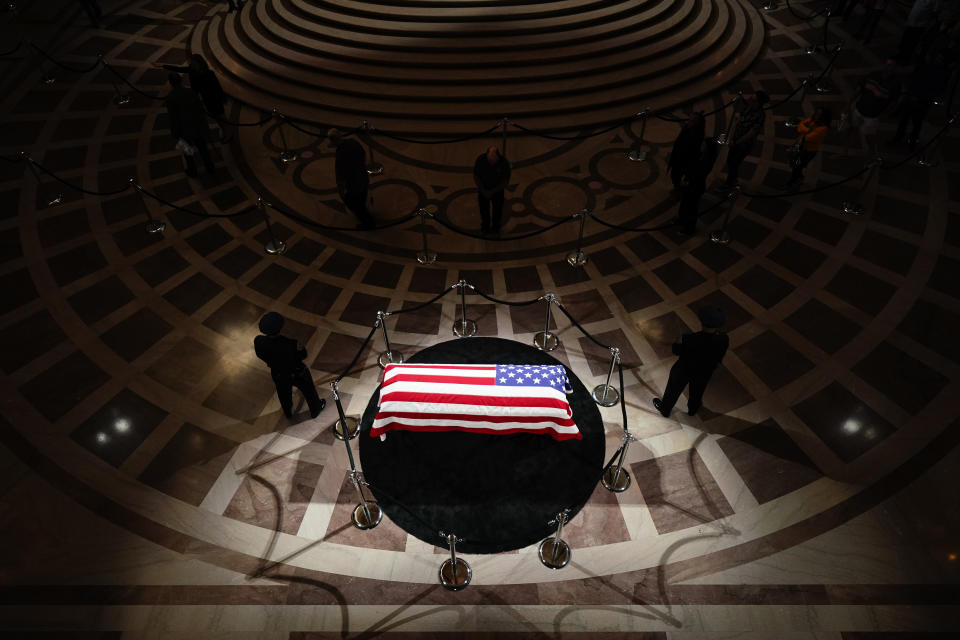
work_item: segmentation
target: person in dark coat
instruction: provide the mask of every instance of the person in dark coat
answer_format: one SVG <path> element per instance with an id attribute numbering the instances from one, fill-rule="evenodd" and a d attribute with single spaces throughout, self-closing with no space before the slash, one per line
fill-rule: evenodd
<path id="1" fill-rule="evenodd" d="M 663 398 L 653 398 L 653 406 L 665 417 L 669 417 L 672 409 L 684 388 L 688 386 L 688 415 L 695 415 L 701 406 L 704 391 L 713 372 L 720 363 L 729 345 L 729 338 L 719 330 L 725 322 L 725 316 L 718 307 L 705 307 L 697 313 L 702 325 L 700 332 L 684 334 L 680 342 L 673 345 L 673 353 L 680 357 L 671 369 Z"/>
<path id="2" fill-rule="evenodd" d="M 739 120 L 731 135 L 726 163 L 727 175 L 725 186 L 728 190 L 737 186 L 740 167 L 755 145 L 755 141 L 763 129 L 765 118 L 764 106 L 769 102 L 769 96 L 763 91 L 757 91 L 752 97 L 747 100 L 740 114 Z"/>
<path id="3" fill-rule="evenodd" d="M 359 220 L 358 228 L 368 229 L 375 227 L 375 221 L 368 209 L 369 175 L 366 166 L 365 150 L 359 142 L 352 138 L 346 138 L 338 129 L 329 129 L 328 138 L 336 150 L 335 159 L 335 171 L 337 188 L 344 204 Z"/>
<path id="4" fill-rule="evenodd" d="M 199 54 L 190 54 L 187 66 L 180 66 L 157 63 L 153 66 L 161 67 L 166 70 L 182 74 L 188 74 L 189 82 L 189 88 L 198 94 L 207 113 L 216 120 L 221 129 L 221 137 L 224 142 L 231 140 L 234 133 L 224 119 L 226 96 L 215 74 L 209 67 L 204 58 Z"/>
<path id="5" fill-rule="evenodd" d="M 476 159 L 473 173 L 475 183 L 478 189 L 478 202 L 481 218 L 481 233 L 485 234 L 490 233 L 499 234 L 501 225 L 505 193 L 511 174 L 511 168 L 509 163 L 496 146 L 490 146 L 485 153 L 481 153 Z"/>
<path id="6" fill-rule="evenodd" d="M 700 153 L 701 145 L 705 135 L 705 121 L 703 115 L 699 112 L 695 112 L 685 122 L 673 145 L 672 150 L 667 162 L 667 166 L 675 190 L 681 190 L 684 180 Z"/>
<path id="7" fill-rule="evenodd" d="M 182 87 L 180 74 L 172 72 L 168 77 L 171 90 L 165 101 L 169 118 L 171 134 L 178 141 L 178 145 L 184 153 L 187 175 L 193 177 L 197 176 L 195 155 L 199 155 L 208 173 L 215 174 L 215 167 L 207 146 L 208 127 L 205 113 L 197 93 Z M 185 145 L 180 144 L 181 139 Z M 190 147 L 196 151 L 191 152 Z"/>
<path id="8" fill-rule="evenodd" d="M 910 76 L 905 93 L 901 95 L 901 101 L 895 113 L 899 118 L 897 130 L 890 143 L 897 144 L 903 141 L 909 124 L 912 130 L 906 140 L 912 150 L 917 144 L 924 120 L 935 99 L 944 96 L 950 73 L 942 51 L 934 51 L 925 62 L 917 64 Z"/>
<path id="9" fill-rule="evenodd" d="M 706 181 L 714 166 L 718 153 L 718 146 L 714 137 L 706 137 L 700 139 L 700 147 L 696 149 L 696 155 L 690 159 L 685 175 L 685 184 L 678 212 L 679 220 L 681 224 L 681 232 L 686 235 L 691 235 L 695 232 L 696 222 L 698 217 L 700 200 L 706 189 Z"/>
<path id="10" fill-rule="evenodd" d="M 284 318 L 276 312 L 269 312 L 262 317 L 259 323 L 259 329 L 263 335 L 257 336 L 254 341 L 256 355 L 269 366 L 283 412 L 288 418 L 292 417 L 292 387 L 296 386 L 302 393 L 308 404 L 311 418 L 315 418 L 325 407 L 326 401 L 319 397 L 309 370 L 303 361 L 307 354 L 306 349 L 293 339 L 279 335 L 284 323 Z"/>

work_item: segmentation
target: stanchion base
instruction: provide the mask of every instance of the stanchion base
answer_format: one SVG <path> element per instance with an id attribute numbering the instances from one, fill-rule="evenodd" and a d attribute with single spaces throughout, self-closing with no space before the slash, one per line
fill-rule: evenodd
<path id="1" fill-rule="evenodd" d="M 588 255 L 581 251 L 569 253 L 566 259 L 568 263 L 572 266 L 577 267 L 585 265 L 588 260 Z"/>
<path id="2" fill-rule="evenodd" d="M 341 420 L 338 419 L 335 423 L 333 429 L 333 435 L 337 440 L 353 439 L 359 434 L 359 421 L 355 418 L 347 415 L 346 420 L 346 428 Z"/>
<path id="3" fill-rule="evenodd" d="M 534 346 L 543 351 L 554 351 L 560 343 L 559 339 L 555 334 L 543 332 L 538 332 L 533 339 Z"/>
<path id="4" fill-rule="evenodd" d="M 378 176 L 384 174 L 384 166 L 380 163 L 377 162 L 366 165 L 366 169 L 368 175 L 373 176 Z"/>
<path id="5" fill-rule="evenodd" d="M 822 94 L 831 93 L 832 89 L 829 84 L 825 83 L 818 83 L 814 88 L 817 94 Z"/>
<path id="6" fill-rule="evenodd" d="M 771 0 L 766 2 L 762 5 L 762 9 L 765 11 L 772 11 L 776 9 L 777 9 L 777 5 L 775 1 Z"/>
<path id="7" fill-rule="evenodd" d="M 42 83 L 48 85 L 50 85 L 56 83 L 56 78 L 53 76 L 44 75 L 42 78 Z"/>
<path id="8" fill-rule="evenodd" d="M 647 156 L 646 152 L 638 150 L 629 150 L 625 155 L 626 159 L 636 162 L 641 162 L 646 160 Z"/>
<path id="9" fill-rule="evenodd" d="M 718 145 L 723 146 L 727 144 L 728 140 L 728 135 L 724 133 L 720 134 L 716 137 L 716 142 Z"/>
<path id="10" fill-rule="evenodd" d="M 631 479 L 628 471 L 621 467 L 618 475 L 617 472 L 617 466 L 615 465 L 608 468 L 604 473 L 601 482 L 604 488 L 610 491 L 618 493 L 623 492 L 630 487 Z"/>
<path id="11" fill-rule="evenodd" d="M 800 117 L 794 116 L 790 116 L 784 123 L 786 127 L 795 128 L 802 120 Z"/>
<path id="12" fill-rule="evenodd" d="M 424 265 L 429 265 L 435 263 L 438 257 L 437 253 L 432 252 L 428 253 L 422 252 L 417 253 L 417 263 Z"/>
<path id="13" fill-rule="evenodd" d="M 457 591 L 462 589 L 469 585 L 472 579 L 472 570 L 468 563 L 460 558 L 456 558 L 456 570 L 454 573 L 454 567 L 453 560 L 449 559 L 442 564 L 439 570 L 439 579 L 442 586 L 446 589 L 452 591 Z"/>
<path id="14" fill-rule="evenodd" d="M 541 542 L 538 548 L 538 555 L 539 559 L 543 565 L 551 569 L 558 570 L 563 568 L 569 563 L 572 554 L 569 545 L 563 540 L 556 540 L 552 537 L 546 539 Z"/>
<path id="15" fill-rule="evenodd" d="M 286 252 L 287 247 L 284 241 L 280 240 L 271 240 L 266 243 L 264 247 L 265 252 L 270 255 L 281 255 Z"/>
<path id="16" fill-rule="evenodd" d="M 805 48 L 804 52 L 809 55 L 812 55 L 818 52 L 819 48 L 819 46 L 814 44 L 815 45 L 809 45 Z"/>
<path id="17" fill-rule="evenodd" d="M 355 527 L 362 530 L 368 530 L 374 528 L 381 522 L 383 514 L 377 502 L 372 500 L 366 500 L 366 511 L 363 504 L 358 504 L 353 511 L 351 519 Z"/>
<path id="18" fill-rule="evenodd" d="M 921 157 L 916 161 L 916 165 L 922 167 L 926 168 L 930 168 L 935 167 L 939 165 L 939 161 L 933 160 L 929 160 L 925 158 Z"/>
<path id="19" fill-rule="evenodd" d="M 729 244 L 731 240 L 731 236 L 726 230 L 720 230 L 711 232 L 710 237 L 711 241 L 716 244 L 724 245 Z"/>
<path id="20" fill-rule="evenodd" d="M 146 223 L 145 230 L 149 233 L 162 233 L 165 229 L 165 222 L 157 220 L 151 220 Z"/>
<path id="21" fill-rule="evenodd" d="M 280 153 L 279 160 L 284 164 L 296 161 L 298 158 L 297 152 L 291 150 L 287 150 Z"/>
<path id="22" fill-rule="evenodd" d="M 864 214 L 864 208 L 862 204 L 856 202 L 844 201 L 842 204 L 842 213 L 849 215 L 856 215 L 858 216 Z"/>
<path id="23" fill-rule="evenodd" d="M 378 359 L 379 368 L 384 368 L 388 364 L 394 363 L 399 364 L 403 363 L 404 359 L 402 353 L 395 351 L 381 353 Z"/>
<path id="24" fill-rule="evenodd" d="M 604 384 L 600 384 L 593 389 L 591 396 L 598 405 L 605 407 L 609 407 L 613 406 L 619 402 L 619 391 L 612 386 Z"/>
<path id="25" fill-rule="evenodd" d="M 455 321 L 453 325 L 453 332 L 456 337 L 470 337 L 476 334 L 477 330 L 476 322 L 467 319 L 460 321 Z"/>
<path id="26" fill-rule="evenodd" d="M 128 95 L 121 94 L 117 94 L 114 99 L 114 103 L 119 106 L 122 106 L 130 103 L 131 99 Z"/>
<path id="27" fill-rule="evenodd" d="M 52 198 L 47 202 L 47 206 L 55 206 L 61 204 L 63 200 L 63 195 L 58 193 Z"/>

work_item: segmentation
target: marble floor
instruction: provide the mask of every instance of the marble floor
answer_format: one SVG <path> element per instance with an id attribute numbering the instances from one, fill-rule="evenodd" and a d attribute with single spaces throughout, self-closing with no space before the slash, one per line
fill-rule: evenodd
<path id="1" fill-rule="evenodd" d="M 960 627 L 960 501 L 956 491 L 960 461 L 960 279 L 960 145 L 953 130 L 935 150 L 936 167 L 918 167 L 901 147 L 884 148 L 884 167 L 865 180 L 813 191 L 861 171 L 866 151 L 844 154 L 841 136 L 830 137 L 798 193 L 785 194 L 787 117 L 825 104 L 840 110 L 859 80 L 896 46 L 903 8 L 892 9 L 869 48 L 852 39 L 842 22 L 830 28 L 847 43 L 830 78 L 833 89 L 768 113 L 761 141 L 745 165 L 743 195 L 730 201 L 709 192 L 696 236 L 684 237 L 668 224 L 677 209 L 664 164 L 678 125 L 657 117 L 572 141 L 511 135 L 506 149 L 513 166 L 502 238 L 478 238 L 472 159 L 498 137 L 453 144 L 417 144 L 375 135 L 361 137 L 386 171 L 372 180 L 375 216 L 387 229 L 359 232 L 337 198 L 330 146 L 277 120 L 242 128 L 233 144 L 214 146 L 217 173 L 186 178 L 159 100 L 165 78 L 152 62 L 182 62 L 196 22 L 225 8 L 223 3 L 170 0 L 104 0 L 104 27 L 93 30 L 74 2 L 23 2 L 17 15 L 4 14 L 4 36 L 28 37 L 72 69 L 94 64 L 99 53 L 142 92 L 116 105 L 114 75 L 104 67 L 80 74 L 44 61 L 27 47 L 4 58 L 2 157 L 28 152 L 44 170 L 33 176 L 23 162 L 0 162 L 0 636 L 20 638 L 270 638 L 298 640 L 353 637 L 738 638 L 869 640 L 952 637 Z M 343 445 L 332 436 L 333 406 L 312 421 L 298 394 L 294 420 L 284 418 L 268 374 L 251 349 L 259 315 L 273 309 L 287 317 L 286 333 L 303 342 L 319 393 L 332 404 L 331 382 L 347 369 L 371 332 L 377 312 L 417 306 L 462 279 L 500 301 L 529 301 L 551 292 L 592 337 L 621 349 L 628 427 L 637 438 L 625 460 L 632 484 L 617 495 L 600 487 L 563 532 L 574 552 L 569 567 L 553 572 L 538 563 L 535 546 L 497 555 L 467 555 L 474 582 L 462 592 L 446 592 L 436 581 L 444 551 L 385 521 L 368 532 L 350 526 L 356 498 Z M 650 405 L 664 389 L 676 337 L 697 327 L 696 310 L 706 303 L 724 308 L 731 348 L 710 384 L 701 413 L 690 418 L 683 399 L 668 419 Z M 767 31 L 763 53 L 748 73 L 691 106 L 710 112 L 741 90 L 765 89 L 776 101 L 826 62 L 802 49 L 821 32 L 782 8 L 762 15 Z M 385 321 L 393 348 L 407 354 L 452 337 L 458 302 L 450 296 Z M 470 294 L 466 306 L 480 333 L 529 342 L 544 323 L 542 303 L 511 307 Z M 558 357 L 590 387 L 604 381 L 610 356 L 557 312 Z M 346 414 L 359 415 L 378 384 L 382 337 L 377 333 L 338 387 Z M 608 457 L 622 441 L 621 408 L 602 408 Z M 577 212 L 586 208 L 582 268 L 564 259 L 577 245 Z M 262 115 L 238 101 L 229 104 L 229 117 L 249 124 Z M 424 236 L 440 259 L 428 267 L 416 263 Z M 725 131 L 728 111 L 708 117 L 708 131 Z M 926 137 L 947 120 L 942 106 L 932 111 Z M 283 256 L 263 251 L 273 234 L 288 246 Z M 710 242 L 729 214 L 730 244 Z M 843 215 L 843 200 L 862 202 L 864 216 Z M 299 153 L 292 164 L 277 160 L 285 144 Z M 149 235 L 145 208 L 166 230 Z M 125 189 L 131 177 L 158 200 Z M 649 154 L 640 164 L 623 157 L 637 147 Z M 886 119 L 879 137 L 892 137 L 893 123 Z M 409 219 L 422 206 L 435 218 Z"/>

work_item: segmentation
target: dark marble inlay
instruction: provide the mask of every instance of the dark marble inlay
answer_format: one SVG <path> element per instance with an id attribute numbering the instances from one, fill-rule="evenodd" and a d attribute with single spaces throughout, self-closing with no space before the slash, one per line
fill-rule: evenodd
<path id="1" fill-rule="evenodd" d="M 403 266 L 393 263 L 378 260 L 374 260 L 366 272 L 362 281 L 365 284 L 393 289 L 397 284 L 403 271 Z"/>
<path id="2" fill-rule="evenodd" d="M 489 295 L 494 295 L 493 271 L 489 270 L 469 269 L 471 270 L 459 270 L 457 277 L 458 282 L 461 279 L 472 285 L 478 290 Z M 437 294 L 440 293 L 451 282 L 443 284 L 431 293 Z"/>
<path id="3" fill-rule="evenodd" d="M 960 340 L 957 340 L 957 327 L 960 327 L 960 315 L 923 299 L 919 299 L 898 327 L 900 331 L 929 348 L 950 358 L 956 362 L 960 362 Z"/>
<path id="4" fill-rule="evenodd" d="M 66 337 L 53 317 L 45 309 L 35 313 L 30 316 L 11 325 L 0 331 L 0 367 L 6 373 L 11 373 L 45 353 L 63 341 Z"/>
<path id="5" fill-rule="evenodd" d="M 210 199 L 221 211 L 225 212 L 246 201 L 248 196 L 238 187 L 231 187 L 231 188 L 220 191 L 212 195 Z"/>
<path id="6" fill-rule="evenodd" d="M 760 243 L 764 241 L 771 231 L 770 229 L 743 216 L 736 216 L 728 225 L 728 230 L 732 238 L 737 242 L 751 248 L 756 248 Z"/>
<path id="7" fill-rule="evenodd" d="M 446 270 L 441 268 L 415 267 L 411 279 L 409 287 L 410 292 L 426 293 L 434 295 L 440 292 L 446 284 Z"/>
<path id="8" fill-rule="evenodd" d="M 231 441 L 191 424 L 184 424 L 139 477 L 140 481 L 158 490 L 195 506 L 200 504 L 227 463 L 235 445 Z"/>
<path id="9" fill-rule="evenodd" d="M 234 296 L 209 316 L 202 324 L 225 336 L 235 339 L 249 336 L 251 329 L 255 330 L 261 317 L 266 310 L 238 296 Z"/>
<path id="10" fill-rule="evenodd" d="M 337 250 L 325 262 L 320 269 L 324 274 L 345 279 L 349 279 L 359 266 L 362 261 L 361 257 L 341 250 Z"/>
<path id="11" fill-rule="evenodd" d="M 81 209 L 38 220 L 37 225 L 41 243 L 45 248 L 80 236 L 90 232 L 90 225 L 85 211 Z"/>
<path id="12" fill-rule="evenodd" d="M 845 265 L 840 269 L 835 277 L 824 288 L 842 299 L 869 314 L 875 315 L 884 308 L 896 289 L 894 286 L 885 282 L 849 265 Z"/>
<path id="13" fill-rule="evenodd" d="M 642 234 L 634 236 L 623 244 L 633 251 L 641 261 L 646 261 L 654 258 L 666 252 L 666 248 L 649 234 Z"/>
<path id="14" fill-rule="evenodd" d="M 291 306 L 322 316 L 326 315 L 342 291 L 342 288 L 317 280 L 308 280 L 290 302 Z"/>
<path id="15" fill-rule="evenodd" d="M 543 287 L 537 268 L 534 266 L 521 266 L 519 267 L 509 267 L 504 269 L 504 274 L 506 289 L 509 293 L 538 292 L 542 291 Z"/>
<path id="16" fill-rule="evenodd" d="M 934 270 L 928 283 L 931 288 L 949 295 L 960 300 L 960 261 L 941 255 L 938 259 Z"/>
<path id="17" fill-rule="evenodd" d="M 704 242 L 690 252 L 691 255 L 716 273 L 720 273 L 738 262 L 743 256 L 730 245 L 723 245 L 710 242 Z"/>
<path id="18" fill-rule="evenodd" d="M 796 311 L 785 319 L 786 323 L 807 339 L 827 353 L 832 354 L 850 342 L 861 330 L 860 326 L 816 299 L 811 299 Z"/>
<path id="19" fill-rule="evenodd" d="M 147 247 L 165 242 L 163 235 L 158 233 L 148 233 L 144 228 L 142 223 L 136 223 L 120 231 L 114 232 L 113 237 L 115 243 L 125 257 L 141 251 Z"/>
<path id="20" fill-rule="evenodd" d="M 593 334 L 594 338 L 600 343 L 620 349 L 621 366 L 624 370 L 633 369 L 643 364 L 641 359 L 635 351 L 622 330 L 618 328 L 614 330 Z M 611 352 L 598 346 L 588 338 L 581 336 L 578 340 L 592 375 L 597 376 L 604 376 L 610 371 Z M 619 377 L 615 366 L 610 384 L 616 388 L 619 388 Z"/>
<path id="21" fill-rule="evenodd" d="M 55 281 L 62 286 L 95 272 L 107 265 L 105 258 L 95 242 L 91 242 L 46 259 Z"/>
<path id="22" fill-rule="evenodd" d="M 278 264 L 275 263 L 270 265 L 256 276 L 248 285 L 253 289 L 271 298 L 279 298 L 296 279 L 298 274 Z"/>
<path id="23" fill-rule="evenodd" d="M 757 375 L 764 383 L 772 389 L 777 389 L 795 380 L 810 370 L 814 365 L 772 331 L 766 331 L 736 348 L 736 353 Z"/>
<path id="24" fill-rule="evenodd" d="M 245 245 L 239 245 L 215 261 L 215 266 L 232 278 L 238 278 L 248 271 L 262 259 L 262 256 Z"/>
<path id="25" fill-rule="evenodd" d="M 138 262 L 134 267 L 137 272 L 150 286 L 155 287 L 188 267 L 189 263 L 172 247 L 167 247 Z"/>
<path id="26" fill-rule="evenodd" d="M 251 364 L 244 362 L 231 362 L 229 367 L 224 367 L 223 374 L 216 385 L 203 402 L 203 406 L 240 421 L 252 423 L 256 419 L 275 392 L 275 387 L 266 364 L 256 360 Z M 294 388 L 293 399 L 294 412 L 301 400 L 299 391 Z"/>
<path id="27" fill-rule="evenodd" d="M 196 273 L 163 296 L 165 299 L 186 315 L 190 315 L 211 300 L 223 290 L 220 285 L 201 273 Z"/>
<path id="28" fill-rule="evenodd" d="M 232 236 L 225 231 L 219 224 L 213 223 L 202 230 L 194 234 L 187 239 L 188 244 L 199 254 L 202 256 L 208 255 L 221 247 L 231 240 Z"/>
<path id="29" fill-rule="evenodd" d="M 803 277 L 809 277 L 821 266 L 826 258 L 825 254 L 788 237 L 783 239 L 779 245 L 768 254 L 769 259 Z"/>
<path id="30" fill-rule="evenodd" d="M 71 437 L 82 446 L 115 467 L 120 465 L 153 431 L 166 416 L 166 412 L 128 389 L 124 389 L 71 433 Z"/>
<path id="31" fill-rule="evenodd" d="M 896 430 L 895 427 L 889 422 L 863 403 L 836 381 L 794 406 L 793 410 L 822 441 L 844 462 L 850 462 L 867 452 Z"/>
<path id="32" fill-rule="evenodd" d="M 590 260 L 595 265 L 602 275 L 609 275 L 623 271 L 629 268 L 632 264 L 614 247 L 610 247 L 590 255 Z"/>
<path id="33" fill-rule="evenodd" d="M 874 350 L 853 367 L 853 371 L 872 386 L 912 414 L 916 414 L 935 398 L 947 383 L 948 379 L 933 369 L 887 342 L 882 342 Z"/>
<path id="34" fill-rule="evenodd" d="M 614 294 L 624 307 L 627 312 L 633 312 L 656 304 L 663 301 L 662 297 L 652 288 L 643 275 L 639 275 L 610 285 Z"/>
<path id="35" fill-rule="evenodd" d="M 209 372 L 220 364 L 221 358 L 220 354 L 206 345 L 187 335 L 155 362 L 147 371 L 148 375 L 162 384 L 186 396 L 195 391 Z"/>
<path id="36" fill-rule="evenodd" d="M 26 269 L 20 269 L 9 273 L 0 275 L 0 291 L 4 291 L 0 298 L 0 311 L 6 313 L 36 298 L 37 292 L 31 276 Z"/>
<path id="37" fill-rule="evenodd" d="M 670 312 L 661 316 L 638 323 L 638 328 L 660 359 L 673 357 L 672 344 L 680 339 L 683 334 L 692 331 L 675 312 Z"/>
<path id="38" fill-rule="evenodd" d="M 655 269 L 654 272 L 674 293 L 679 294 L 684 292 L 704 282 L 705 278 L 681 259 L 678 258 Z"/>
<path id="39" fill-rule="evenodd" d="M 829 245 L 836 245 L 847 229 L 847 223 L 834 217 L 809 209 L 804 211 L 795 224 L 795 230 L 819 240 Z"/>
<path id="40" fill-rule="evenodd" d="M 435 303 L 417 310 L 397 315 L 394 330 L 398 331 L 430 335 L 438 335 L 440 328 L 442 309 L 441 303 Z M 422 303 L 410 301 L 404 301 L 401 309 L 408 309 L 416 306 Z"/>
<path id="41" fill-rule="evenodd" d="M 342 321 L 365 326 L 372 327 L 377 317 L 377 311 L 386 311 L 390 302 L 389 298 L 360 293 L 354 293 L 339 318 Z"/>
<path id="42" fill-rule="evenodd" d="M 793 287 L 787 282 L 758 265 L 756 265 L 733 281 L 734 285 L 751 298 L 766 308 L 771 308 L 793 291 Z"/>
<path id="43" fill-rule="evenodd" d="M 319 243 L 309 238 L 303 238 L 295 244 L 284 254 L 286 257 L 304 265 L 310 265 L 325 248 L 325 245 Z"/>
<path id="44" fill-rule="evenodd" d="M 918 251 L 916 246 L 894 238 L 888 235 L 869 230 L 865 230 L 860 242 L 854 251 L 854 254 L 887 269 L 903 275 L 907 273 L 912 265 Z"/>
<path id="45" fill-rule="evenodd" d="M 60 418 L 107 381 L 109 376 L 80 351 L 75 351 L 39 375 L 20 387 L 20 391 L 42 415 L 52 422 Z"/>
<path id="46" fill-rule="evenodd" d="M 168 334 L 174 328 L 149 308 L 142 308 L 116 325 L 101 336 L 103 341 L 122 357 L 128 361 L 133 361 Z"/>
<path id="47" fill-rule="evenodd" d="M 557 262 L 550 261 L 547 266 L 555 285 L 561 287 L 582 282 L 588 281 L 589 277 L 583 268 L 573 267 L 564 260 Z"/>
<path id="48" fill-rule="evenodd" d="M 102 318 L 131 301 L 134 297 L 132 293 L 116 275 L 112 275 L 81 291 L 71 296 L 68 300 L 75 311 L 85 323 L 90 324 Z"/>
<path id="49" fill-rule="evenodd" d="M 335 332 L 331 332 L 323 345 L 318 351 L 310 368 L 322 371 L 332 372 L 338 375 L 342 373 L 351 362 L 362 345 L 366 336 L 362 338 Z M 354 376 L 358 375 L 359 369 L 362 364 L 362 355 L 359 360 L 360 364 L 349 373 Z M 372 347 L 368 344 L 367 349 L 378 349 L 381 347 Z"/>

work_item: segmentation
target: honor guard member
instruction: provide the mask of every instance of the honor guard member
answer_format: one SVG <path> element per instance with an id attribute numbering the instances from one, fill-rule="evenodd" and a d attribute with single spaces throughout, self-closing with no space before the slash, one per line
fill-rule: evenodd
<path id="1" fill-rule="evenodd" d="M 288 418 L 292 418 L 292 387 L 296 386 L 304 396 L 309 406 L 311 418 L 315 418 L 325 407 L 326 400 L 319 398 L 309 370 L 303 361 L 307 354 L 306 349 L 293 339 L 279 334 L 284 324 L 284 318 L 276 312 L 269 312 L 262 317 L 259 323 L 259 329 L 263 335 L 257 336 L 254 341 L 256 355 L 270 367 L 272 377 L 275 384 L 278 398 L 284 413 Z"/>

